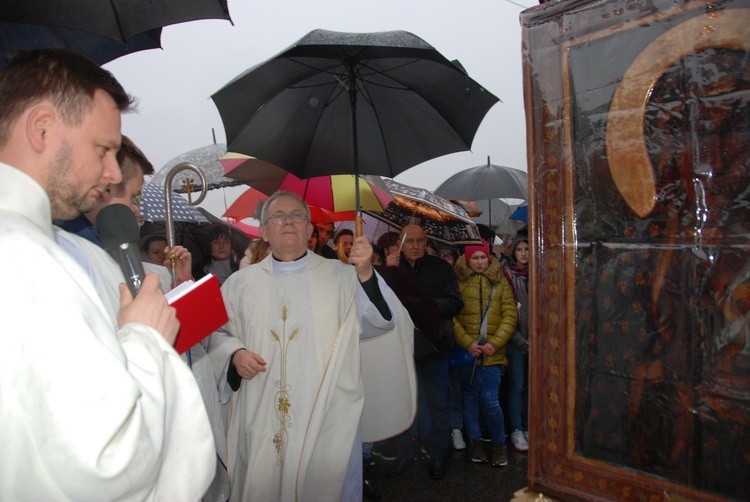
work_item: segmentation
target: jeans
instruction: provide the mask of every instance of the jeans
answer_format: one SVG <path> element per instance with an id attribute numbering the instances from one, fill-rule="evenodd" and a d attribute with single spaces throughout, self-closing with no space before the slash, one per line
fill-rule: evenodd
<path id="1" fill-rule="evenodd" d="M 524 354 L 509 345 L 506 349 L 506 354 L 508 361 L 509 378 L 508 399 L 508 409 L 511 426 L 515 430 L 528 430 L 528 387 L 527 383 L 528 379 L 528 354 Z"/>
<path id="2" fill-rule="evenodd" d="M 446 456 L 448 451 L 450 438 L 450 411 L 448 365 L 448 357 L 440 360 L 420 362 L 416 364 L 418 391 L 421 395 L 420 402 L 426 402 L 429 413 L 431 424 L 427 447 L 427 452 L 432 460 L 443 460 Z M 414 454 L 414 445 L 412 439 L 418 437 L 419 421 L 420 412 L 414 422 L 409 429 L 394 438 L 398 459 L 412 459 Z"/>
<path id="3" fill-rule="evenodd" d="M 461 386 L 457 370 L 456 368 L 449 368 L 449 386 L 450 408 L 450 429 L 463 429 L 463 415 L 461 401 Z"/>
<path id="4" fill-rule="evenodd" d="M 373 443 L 363 443 L 362 446 L 362 460 L 365 461 L 370 461 L 372 457 L 372 455 Z"/>
<path id="5" fill-rule="evenodd" d="M 465 427 L 468 438 L 472 442 L 480 439 L 481 433 L 479 416 L 480 410 L 490 432 L 492 443 L 497 444 L 504 444 L 506 440 L 503 412 L 499 402 L 498 392 L 503 368 L 500 364 L 490 366 L 467 366 L 458 368 L 462 389 L 462 401 Z"/>

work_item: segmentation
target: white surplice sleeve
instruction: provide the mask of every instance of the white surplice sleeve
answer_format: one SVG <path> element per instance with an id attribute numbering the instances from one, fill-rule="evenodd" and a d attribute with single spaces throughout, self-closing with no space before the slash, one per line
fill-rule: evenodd
<path id="1" fill-rule="evenodd" d="M 398 310 L 394 302 L 394 294 L 381 276 L 374 269 L 372 273 L 376 276 L 381 293 L 387 304 L 391 313 L 391 319 L 387 320 L 382 316 L 374 304 L 371 302 L 363 288 L 358 281 L 355 297 L 357 312 L 359 317 L 361 328 L 361 339 L 365 339 L 379 336 L 393 329 L 396 324 L 396 318 Z"/>

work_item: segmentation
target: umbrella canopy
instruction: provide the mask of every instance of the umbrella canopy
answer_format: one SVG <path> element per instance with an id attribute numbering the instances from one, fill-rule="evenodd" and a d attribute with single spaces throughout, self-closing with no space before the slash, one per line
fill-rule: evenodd
<path id="1" fill-rule="evenodd" d="M 528 178 L 526 172 L 513 168 L 491 164 L 488 156 L 487 164 L 467 169 L 459 172 L 449 178 L 436 188 L 435 194 L 448 199 L 454 199 L 474 201 L 501 198 L 527 199 L 527 192 Z"/>
<path id="2" fill-rule="evenodd" d="M 61 27 L 93 33 L 121 42 L 127 42 L 140 34 L 169 25 L 200 19 L 223 19 L 231 21 L 226 0 L 161 0 L 157 2 L 150 0 L 69 0 L 62 2 L 55 0 L 25 0 L 21 1 L 5 1 L 0 4 L 0 21 Z"/>
<path id="3" fill-rule="evenodd" d="M 208 256 L 210 243 L 210 233 L 215 225 L 226 226 L 230 231 L 232 249 L 237 256 L 242 257 L 252 237 L 236 225 L 220 220 L 202 208 L 194 208 L 201 218 L 201 222 L 174 221 L 175 244 L 182 246 L 190 251 L 193 265 L 201 262 Z M 157 235 L 166 238 L 165 222 L 163 221 L 145 222 L 141 228 L 141 240 L 153 235 Z"/>
<path id="4" fill-rule="evenodd" d="M 103 36 L 79 30 L 42 25 L 5 22 L 0 22 L 0 46 L 2 53 L 0 60 L 0 68 L 5 67 L 15 54 L 22 50 L 46 48 L 68 48 L 90 59 L 96 63 L 102 65 L 121 56 L 143 50 L 160 48 L 161 29 L 154 29 L 136 36 L 126 42 L 122 42 Z"/>
<path id="5" fill-rule="evenodd" d="M 325 176 L 321 176 L 303 180 L 289 174 L 278 189 L 289 191 L 297 194 L 308 204 L 326 209 L 334 213 L 358 210 L 357 191 L 359 192 L 359 208 L 380 211 L 384 210 L 393 199 L 387 186 L 382 179 L 376 176 L 362 176 L 356 177 L 348 174 Z"/>
<path id="6" fill-rule="evenodd" d="M 371 211 L 364 212 L 398 229 L 402 228 L 406 225 L 412 223 L 422 226 L 428 238 L 447 244 L 475 244 L 482 241 L 475 223 L 463 208 L 424 189 L 399 183 L 389 179 L 383 179 L 395 198 L 383 212 Z"/>
<path id="7" fill-rule="evenodd" d="M 482 211 L 481 215 L 476 217 L 472 217 L 473 221 L 478 224 L 483 224 L 488 226 L 498 235 L 511 235 L 516 233 L 518 229 L 524 225 L 521 222 L 511 219 L 511 214 L 519 207 L 519 203 L 513 204 L 500 199 L 488 199 L 475 202 Z"/>
<path id="8" fill-rule="evenodd" d="M 189 162 L 196 165 L 204 171 L 209 190 L 223 187 L 239 185 L 243 182 L 224 176 L 225 168 L 219 160 L 226 152 L 226 144 L 211 144 L 186 152 L 175 157 L 166 163 L 157 172 L 152 179 L 152 182 L 163 186 L 167 175 L 172 168 L 184 162 Z M 199 180 L 193 172 L 185 170 L 176 174 L 172 182 L 172 190 L 178 193 L 189 193 L 204 190 Z"/>
<path id="9" fill-rule="evenodd" d="M 528 221 L 528 205 L 524 205 L 519 207 L 510 215 L 510 219 L 517 220 L 527 224 Z"/>
<path id="10" fill-rule="evenodd" d="M 230 20 L 226 0 L 162 0 L 158 2 L 142 0 L 114 0 L 106 2 L 95 0 L 74 0 L 62 2 L 51 0 L 26 0 L 22 1 L 8 1 L 0 3 L 0 45 L 2 49 L 1 68 L 20 50 L 43 48 L 68 48 L 87 57 L 100 65 L 129 53 L 161 47 L 161 28 L 167 25 L 200 19 L 216 18 Z"/>
<path id="11" fill-rule="evenodd" d="M 466 75 L 462 68 L 448 60 L 419 37 L 403 31 L 360 34 L 315 30 L 278 55 L 238 76 L 212 96 L 223 121 L 230 150 L 253 156 L 285 169 L 301 178 L 332 174 L 359 173 L 394 176 L 421 162 L 453 152 L 468 150 L 478 127 L 487 111 L 499 100 Z"/>
<path id="12" fill-rule="evenodd" d="M 351 175 L 339 175 L 313 178 L 309 180 L 301 180 L 291 175 L 287 175 L 294 180 L 288 185 L 280 188 L 297 194 L 308 203 L 311 214 L 311 221 L 318 223 L 328 223 L 354 219 L 354 183 Z M 249 188 L 238 197 L 225 212 L 223 216 L 240 220 L 247 218 L 259 218 L 257 211 L 259 204 L 267 199 L 267 195 L 253 188 Z M 360 190 L 366 193 L 363 197 L 365 207 L 370 207 L 382 211 L 393 198 L 384 192 L 380 195 L 382 202 L 374 193 L 380 191 L 366 182 L 360 186 Z M 387 190 L 381 179 L 377 178 L 383 190 Z M 327 208 L 341 208 L 336 212 Z M 350 193 L 340 193 L 346 190 Z"/>
<path id="13" fill-rule="evenodd" d="M 164 191 L 163 187 L 151 182 L 145 182 L 141 193 L 142 197 L 140 208 L 142 220 L 149 222 L 166 222 L 166 217 Z M 192 206 L 183 198 L 174 193 L 172 197 L 173 207 L 173 216 L 174 222 L 208 223 L 206 217 L 196 208 Z"/>

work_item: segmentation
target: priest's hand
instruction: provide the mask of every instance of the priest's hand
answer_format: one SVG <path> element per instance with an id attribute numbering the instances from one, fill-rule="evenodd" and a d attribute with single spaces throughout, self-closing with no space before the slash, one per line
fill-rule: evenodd
<path id="1" fill-rule="evenodd" d="M 124 282 L 119 285 L 120 293 L 120 308 L 118 314 L 118 323 L 121 327 L 130 322 L 140 323 L 150 327 L 159 332 L 170 345 L 174 344 L 180 326 L 176 316 L 176 310 L 169 306 L 160 285 L 158 274 L 147 274 L 135 299 L 132 296 Z"/>
<path id="2" fill-rule="evenodd" d="M 372 264 L 371 263 L 373 252 L 372 246 L 366 236 L 359 236 L 354 241 L 349 256 L 349 263 L 354 265 L 360 282 L 365 282 L 371 278 L 373 274 Z"/>
<path id="3" fill-rule="evenodd" d="M 178 284 L 179 284 L 192 279 L 192 257 L 190 252 L 185 248 L 181 246 L 170 247 L 168 246 L 163 250 L 166 258 L 163 264 L 166 267 L 171 271 L 171 257 L 174 256 L 176 260 L 176 268 Z"/>
<path id="4" fill-rule="evenodd" d="M 234 353 L 232 357 L 232 361 L 239 375 L 244 379 L 251 379 L 256 376 L 259 372 L 266 372 L 266 362 L 262 357 L 255 353 L 245 349 L 241 349 Z"/>

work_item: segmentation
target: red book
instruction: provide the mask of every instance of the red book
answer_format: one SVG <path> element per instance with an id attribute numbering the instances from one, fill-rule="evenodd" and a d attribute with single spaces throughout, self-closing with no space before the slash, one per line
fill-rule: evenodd
<path id="1" fill-rule="evenodd" d="M 228 321 L 228 317 L 218 280 L 213 274 L 208 274 L 197 282 L 189 281 L 181 284 L 165 295 L 169 304 L 175 308 L 177 317 L 180 322 L 180 329 L 175 342 L 174 347 L 177 352 L 182 354 L 218 329 Z"/>

